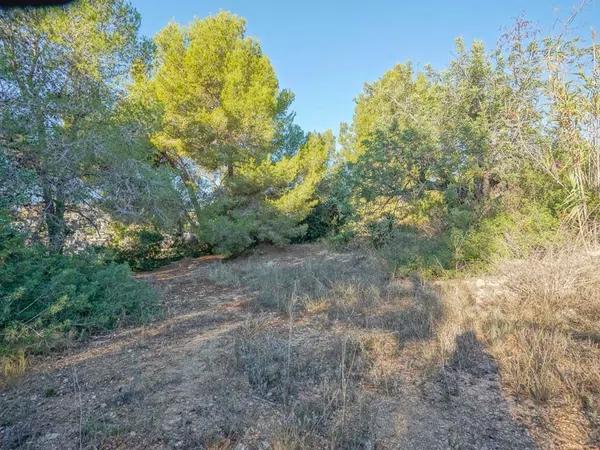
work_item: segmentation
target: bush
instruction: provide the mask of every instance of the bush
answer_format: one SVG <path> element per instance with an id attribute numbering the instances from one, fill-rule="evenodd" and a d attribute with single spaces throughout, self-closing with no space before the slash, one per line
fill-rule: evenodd
<path id="1" fill-rule="evenodd" d="M 159 232 L 150 228 L 126 226 L 118 224 L 114 224 L 112 228 L 111 239 L 109 247 L 114 253 L 116 261 L 122 263 L 126 262 L 134 270 L 149 270 L 159 267 L 171 260 L 163 254 L 163 248 L 164 236 Z"/>
<path id="2" fill-rule="evenodd" d="M 530 203 L 512 211 L 502 210 L 490 213 L 482 218 L 477 218 L 474 212 L 459 208 L 450 209 L 446 219 L 447 225 L 444 230 L 432 233 L 427 233 L 413 226 L 395 224 L 391 218 L 385 218 L 366 225 L 370 242 L 376 247 L 377 251 L 390 265 L 393 272 L 401 274 L 416 272 L 426 275 L 441 275 L 453 270 L 463 269 L 474 270 L 484 269 L 506 257 L 526 257 L 534 252 L 560 240 L 559 221 L 554 213 L 542 205 Z"/>
<path id="3" fill-rule="evenodd" d="M 0 314 L 0 356 L 6 356 L 52 349 L 69 338 L 78 339 L 92 333 L 111 329 L 123 323 L 146 321 L 157 311 L 157 296 L 149 286 L 132 278 L 128 265 L 109 262 L 100 254 L 92 252 L 75 255 L 56 254 L 39 245 L 26 246 L 22 237 L 4 221 L 0 223 L 0 296 L 2 303 Z"/>
<path id="4" fill-rule="evenodd" d="M 187 256 L 196 257 L 207 253 L 208 249 L 197 241 L 197 237 L 190 233 L 184 233 L 174 236 L 154 228 L 148 226 L 112 224 L 111 237 L 108 249 L 115 261 L 119 263 L 126 263 L 135 271 L 145 271 L 152 270 Z"/>
<path id="5" fill-rule="evenodd" d="M 529 204 L 515 212 L 502 212 L 482 220 L 479 224 L 465 231 L 455 229 L 451 232 L 455 263 L 457 267 L 483 267 L 507 257 L 525 257 L 537 249 L 541 249 L 560 238 L 558 233 L 559 221 L 547 208 L 537 204 Z"/>
<path id="6" fill-rule="evenodd" d="M 200 221 L 200 240 L 210 248 L 212 252 L 230 256 L 238 255 L 260 243 L 268 243 L 280 246 L 287 244 L 293 239 L 304 235 L 307 226 L 297 224 L 295 220 L 264 204 L 253 205 L 245 204 L 244 200 L 235 201 L 228 198 L 222 198 L 207 207 Z"/>

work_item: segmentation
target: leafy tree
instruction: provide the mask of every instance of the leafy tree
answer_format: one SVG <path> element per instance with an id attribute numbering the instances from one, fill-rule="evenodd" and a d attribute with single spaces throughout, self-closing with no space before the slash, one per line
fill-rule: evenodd
<path id="1" fill-rule="evenodd" d="M 598 127 L 598 84 L 599 53 L 597 45 L 568 37 L 567 33 L 541 39 L 526 21 L 520 20 L 503 38 L 502 45 L 489 55 L 478 41 L 468 50 L 460 39 L 456 43 L 456 58 L 441 72 L 414 73 L 409 65 L 398 65 L 374 83 L 367 85 L 357 101 L 353 124 L 341 128 L 342 153 L 336 169 L 348 186 L 348 203 L 352 209 L 346 228 L 356 234 L 368 236 L 391 255 L 407 248 L 402 264 L 413 268 L 426 261 L 444 266 L 470 264 L 512 251 L 528 250 L 552 236 L 561 220 L 576 225 L 580 234 L 595 232 L 600 209 Z"/>
<path id="2" fill-rule="evenodd" d="M 277 129 L 275 141 L 275 150 L 272 156 L 273 160 L 278 160 L 285 156 L 292 156 L 298 152 L 298 151 L 306 141 L 308 136 L 300 126 L 294 122 L 295 118 L 295 112 L 290 112 L 286 109 L 278 114 L 277 121 Z"/>
<path id="3" fill-rule="evenodd" d="M 355 162 L 366 149 L 366 141 L 370 140 L 374 133 L 394 128 L 399 130 L 409 127 L 429 128 L 433 132 L 439 116 L 439 89 L 431 80 L 430 74 L 419 73 L 415 75 L 411 64 L 398 64 L 383 75 L 381 79 L 371 84 L 366 84 L 362 93 L 358 96 L 352 124 L 349 128 L 345 124 L 342 130 L 344 137 L 342 141 L 342 155 L 345 161 Z"/>
<path id="4" fill-rule="evenodd" d="M 216 16 L 192 22 L 187 28 L 172 22 L 155 37 L 156 57 L 152 70 L 145 74 L 141 72 L 132 88 L 133 97 L 147 106 L 159 118 L 151 138 L 164 159 L 180 173 L 198 221 L 202 214 L 198 194 L 198 186 L 187 160 L 208 171 L 225 169 L 225 179 L 233 179 L 235 168 L 251 160 L 262 160 L 270 153 L 277 135 L 279 121 L 293 97 L 288 91 L 280 91 L 274 69 L 256 41 L 245 36 L 245 20 L 224 11 Z"/>
<path id="5" fill-rule="evenodd" d="M 317 188 L 325 176 L 328 162 L 333 152 L 335 144 L 333 134 L 328 132 L 322 134 L 310 133 L 305 144 L 292 156 L 285 156 L 276 161 L 266 158 L 259 163 L 249 162 L 239 167 L 238 174 L 232 181 L 228 191 L 219 196 L 204 212 L 201 222 L 202 237 L 213 246 L 214 250 L 229 254 L 235 254 L 259 242 L 269 242 L 280 245 L 303 235 L 306 231 L 307 225 L 302 223 L 319 201 L 317 194 Z"/>
<path id="6" fill-rule="evenodd" d="M 137 137 L 123 120 L 115 114 L 123 82 L 134 59 L 144 55 L 146 46 L 137 37 L 140 16 L 123 0 L 82 0 L 66 7 L 0 11 L 0 131 L 0 151 L 11 169 L 34 176 L 27 197 L 32 206 L 38 206 L 50 247 L 60 252 L 70 231 L 67 221 L 68 214 L 75 214 L 93 222 L 89 215 L 98 206 L 111 207 L 111 211 L 129 220 L 140 213 L 142 203 L 148 214 L 159 206 L 152 200 L 155 193 L 168 191 L 170 181 L 164 176 L 155 172 L 142 153 L 136 154 Z M 10 184 L 11 180 L 1 179 L 3 185 Z M 163 204 L 166 197 L 159 194 Z"/>
<path id="7" fill-rule="evenodd" d="M 444 191 L 447 181 L 442 172 L 446 156 L 443 151 L 438 123 L 442 108 L 443 91 L 440 84 L 429 74 L 415 74 L 409 64 L 396 66 L 384 75 L 381 80 L 366 86 L 363 94 L 359 96 L 351 130 L 345 131 L 346 137 L 342 150 L 343 162 L 340 170 L 346 171 L 345 182 L 350 183 L 351 201 L 356 212 L 355 219 L 359 222 L 367 222 L 391 215 L 398 221 L 406 220 L 410 214 L 420 214 L 414 209 L 420 200 L 428 196 L 434 190 Z"/>
<path id="8" fill-rule="evenodd" d="M 500 124 L 501 110 L 506 93 L 505 80 L 499 68 L 494 66 L 493 62 L 481 42 L 475 41 L 469 52 L 461 39 L 456 40 L 456 57 L 450 64 L 449 68 L 441 74 L 442 93 L 442 107 L 440 118 L 440 136 L 445 160 L 443 166 L 444 176 L 453 187 L 460 192 L 463 200 L 474 197 L 483 201 L 489 196 L 492 181 L 499 176 L 498 170 L 499 156 L 495 140 L 497 128 Z"/>
<path id="9" fill-rule="evenodd" d="M 189 203 L 194 214 L 189 216 L 192 226 L 202 242 L 207 243 L 212 250 L 233 254 L 261 241 L 283 243 L 303 233 L 304 227 L 298 226 L 315 204 L 314 191 L 324 174 L 333 143 L 332 134 L 307 136 L 294 121 L 294 114 L 287 109 L 295 97 L 290 91 L 280 90 L 274 70 L 256 41 L 245 36 L 245 22 L 239 17 L 225 12 L 195 22 L 186 27 L 171 23 L 155 37 L 156 51 L 154 65 L 137 68 L 130 91 L 130 103 L 150 119 L 148 127 L 151 140 L 158 152 L 158 160 L 165 162 L 177 171 L 182 182 L 184 201 Z M 212 175 L 214 180 L 213 186 L 202 186 L 198 179 Z"/>

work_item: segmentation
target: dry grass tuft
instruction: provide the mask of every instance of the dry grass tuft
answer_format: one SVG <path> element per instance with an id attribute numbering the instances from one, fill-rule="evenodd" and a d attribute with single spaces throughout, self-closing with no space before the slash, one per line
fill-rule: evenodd
<path id="1" fill-rule="evenodd" d="M 303 367 L 296 346 L 283 336 L 279 336 L 264 323 L 254 320 L 248 322 L 237 331 L 235 337 L 234 355 L 237 368 L 245 373 L 252 388 L 261 395 L 272 400 L 286 401 L 292 393 L 291 391 L 294 387 L 293 378 L 300 376 Z"/>
<path id="2" fill-rule="evenodd" d="M 14 377 L 20 376 L 24 373 L 27 366 L 27 360 L 23 351 L 19 351 L 13 355 L 5 356 L 0 357 L 0 365 L 2 368 L 2 374 L 5 380 L 9 380 Z M 2 380 L 0 377 L 0 383 Z"/>
<path id="3" fill-rule="evenodd" d="M 590 422 L 590 429 L 597 431 L 590 438 L 592 442 L 600 443 L 600 307 L 600 258 L 598 253 L 580 249 L 563 250 L 530 259 L 505 265 L 501 270 L 506 281 L 506 288 L 501 290 L 490 304 L 485 306 L 486 313 L 481 325 L 481 331 L 500 366 L 503 380 L 517 395 L 529 397 L 540 403 L 564 404 L 566 410 L 569 404 L 577 404 Z"/>
<path id="4" fill-rule="evenodd" d="M 284 418 L 273 434 L 271 448 L 292 449 L 325 448 L 364 448 L 371 440 L 372 431 L 371 420 L 372 408 L 362 384 L 382 379 L 385 374 L 385 363 L 395 352 L 396 342 L 381 335 L 368 335 L 364 333 L 328 333 L 324 336 L 301 329 L 295 329 L 279 332 L 273 325 L 263 321 L 248 321 L 235 335 L 235 366 L 246 375 L 250 386 L 257 394 L 283 407 Z"/>
<path id="5" fill-rule="evenodd" d="M 264 308 L 288 312 L 292 301 L 295 309 L 313 308 L 315 301 L 321 298 L 340 285 L 364 286 L 369 285 L 380 285 L 385 282 L 387 276 L 381 263 L 373 258 L 353 256 L 346 256 L 345 258 L 313 259 L 308 259 L 297 264 L 277 265 L 267 262 L 258 262 L 250 260 L 242 265 L 230 265 L 226 263 L 214 266 L 211 271 L 210 278 L 217 283 L 238 286 L 243 286 L 257 293 L 257 304 Z"/>

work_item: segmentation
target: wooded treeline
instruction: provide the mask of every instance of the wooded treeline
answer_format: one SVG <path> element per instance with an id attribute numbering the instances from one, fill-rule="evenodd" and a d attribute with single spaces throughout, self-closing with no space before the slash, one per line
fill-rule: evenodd
<path id="1" fill-rule="evenodd" d="M 600 200 L 600 50 L 593 37 L 571 35 L 567 26 L 547 37 L 520 18 L 490 52 L 478 41 L 469 47 L 458 39 L 454 58 L 445 69 L 416 71 L 409 63 L 397 65 L 357 96 L 353 123 L 342 125 L 337 145 L 332 131 L 306 133 L 294 122 L 293 93 L 281 88 L 272 66 L 256 40 L 246 36 L 244 19 L 225 12 L 184 25 L 170 23 L 151 42 L 139 36 L 140 15 L 124 0 L 80 0 L 66 7 L 0 11 L 0 280 L 2 343 L 5 352 L 54 345 L 65 332 L 79 335 L 145 316 L 155 301 L 145 286 L 130 279 L 130 269 L 147 269 L 182 256 L 217 253 L 234 256 L 262 242 L 279 245 L 323 238 L 336 245 L 369 245 L 390 261 L 390 270 L 438 273 L 457 269 L 482 267 L 500 256 L 523 254 L 570 236 L 596 239 Z"/>

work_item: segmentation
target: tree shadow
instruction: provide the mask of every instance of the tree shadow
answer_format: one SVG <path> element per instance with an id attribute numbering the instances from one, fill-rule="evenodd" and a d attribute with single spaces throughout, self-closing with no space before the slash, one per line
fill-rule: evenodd
<path id="1" fill-rule="evenodd" d="M 423 384 L 422 394 L 429 404 L 440 412 L 440 423 L 446 423 L 446 431 L 439 436 L 450 448 L 470 448 L 474 449 L 487 448 L 502 449 L 506 448 L 533 449 L 537 447 L 527 428 L 514 417 L 509 399 L 503 393 L 497 361 L 486 350 L 484 345 L 477 337 L 472 329 L 455 336 L 453 352 L 442 366 L 438 367 L 429 380 Z"/>
<path id="2" fill-rule="evenodd" d="M 440 326 L 453 317 L 448 315 L 450 305 L 442 300 L 441 292 L 434 286 L 418 277 L 414 276 L 401 280 L 387 292 L 382 294 L 385 301 L 374 310 L 375 303 L 366 301 L 361 307 L 335 317 L 366 330 L 390 332 L 396 337 L 399 349 L 398 357 L 402 367 L 410 370 L 398 373 L 400 389 L 390 403 L 389 418 L 382 418 L 394 432 L 394 448 L 466 448 L 470 449 L 537 448 L 535 443 L 524 426 L 513 417 L 510 402 L 502 392 L 498 365 L 471 328 L 455 336 L 451 354 L 441 360 L 439 355 L 432 358 L 430 353 L 439 339 Z"/>

